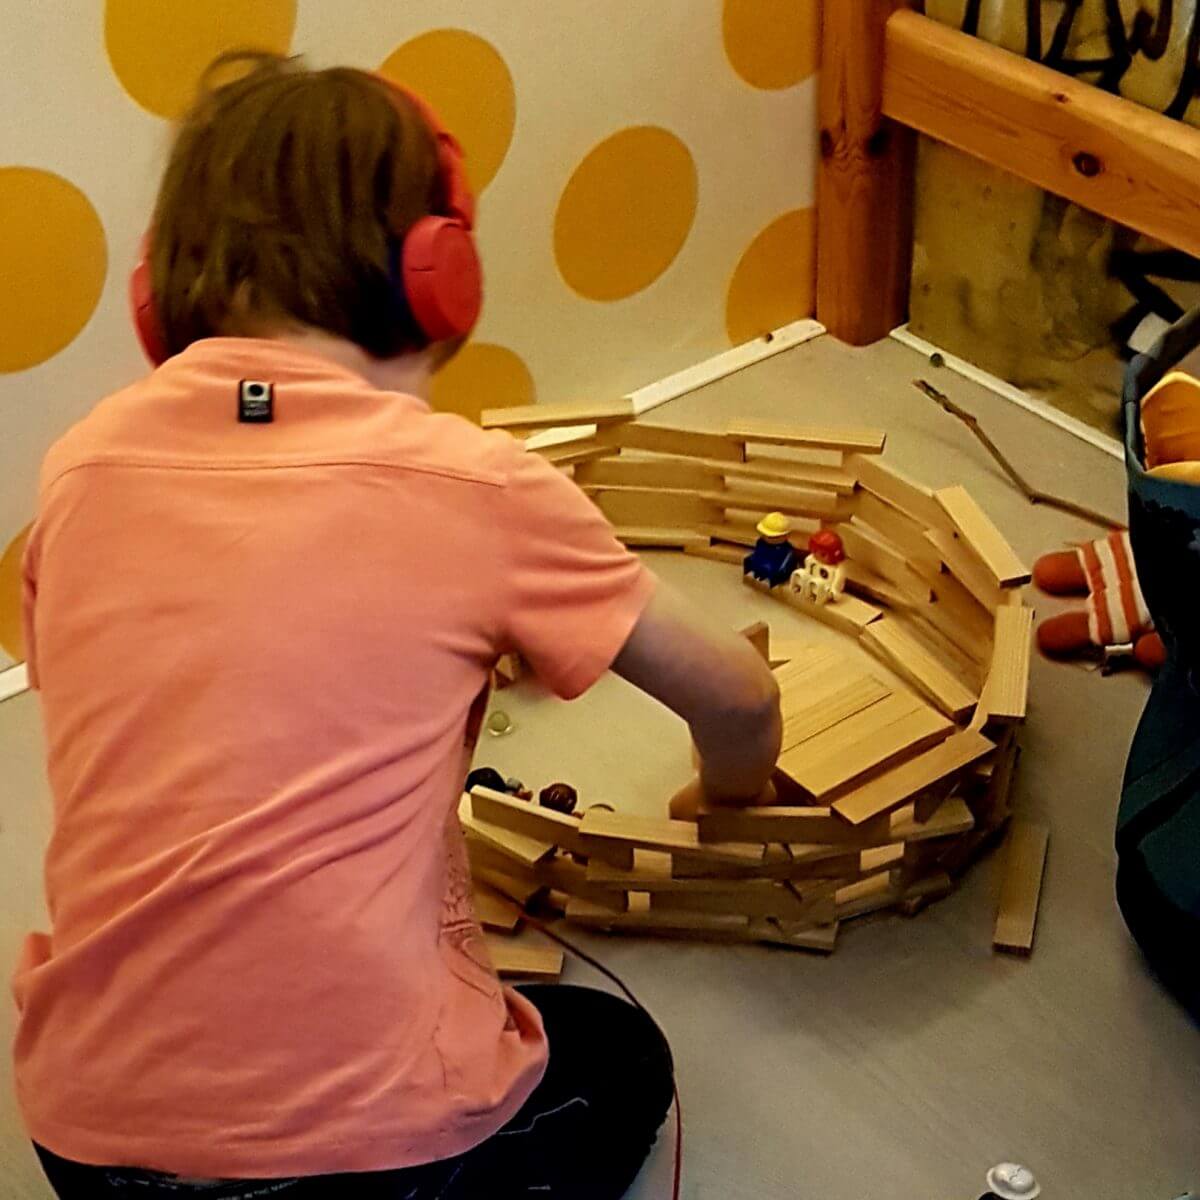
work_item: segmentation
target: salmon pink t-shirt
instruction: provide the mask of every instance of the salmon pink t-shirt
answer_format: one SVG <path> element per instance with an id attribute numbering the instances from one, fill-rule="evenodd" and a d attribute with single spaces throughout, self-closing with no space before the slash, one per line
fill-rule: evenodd
<path id="1" fill-rule="evenodd" d="M 452 1156 L 486 1139 L 514 1115 L 543 1074 L 547 1050 L 537 1011 L 495 979 L 472 912 L 462 836 L 454 815 L 490 669 L 499 654 L 517 650 L 559 696 L 579 695 L 609 667 L 652 595 L 652 581 L 575 486 L 505 434 L 487 433 L 405 395 L 379 391 L 352 371 L 311 351 L 266 339 L 199 341 L 144 380 L 107 399 L 49 452 L 25 566 L 28 665 L 42 697 L 55 816 L 45 873 L 52 930 L 30 936 L 13 985 L 20 1014 L 15 1051 L 18 1098 L 33 1140 L 69 1160 L 219 1178 L 274 1177 L 397 1168 Z M 239 422 L 239 383 L 250 379 L 273 385 L 273 421 Z"/>

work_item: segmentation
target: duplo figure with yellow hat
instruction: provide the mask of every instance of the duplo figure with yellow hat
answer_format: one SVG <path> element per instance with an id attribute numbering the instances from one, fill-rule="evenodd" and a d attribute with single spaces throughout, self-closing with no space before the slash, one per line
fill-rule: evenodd
<path id="1" fill-rule="evenodd" d="M 757 531 L 760 535 L 753 550 L 744 560 L 743 573 L 765 581 L 772 587 L 787 583 L 798 564 L 796 553 L 790 542 L 791 522 L 784 514 L 775 512 L 767 515 L 758 523 Z"/>

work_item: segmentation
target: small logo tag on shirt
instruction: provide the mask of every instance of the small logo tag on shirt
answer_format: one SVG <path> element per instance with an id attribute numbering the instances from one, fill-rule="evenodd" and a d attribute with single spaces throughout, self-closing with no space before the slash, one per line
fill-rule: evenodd
<path id="1" fill-rule="evenodd" d="M 272 423 L 274 415 L 274 396 L 273 383 L 255 380 L 244 380 L 239 383 L 238 396 L 238 422 L 243 423 Z"/>

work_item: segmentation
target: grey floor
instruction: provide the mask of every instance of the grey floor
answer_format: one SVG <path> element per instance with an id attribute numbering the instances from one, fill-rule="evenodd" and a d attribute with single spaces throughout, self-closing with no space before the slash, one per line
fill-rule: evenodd
<path id="1" fill-rule="evenodd" d="M 1112 830 L 1123 759 L 1147 690 L 1142 679 L 1036 662 L 1017 807 L 1050 820 L 1052 837 L 1036 950 L 1028 962 L 993 956 L 990 946 L 997 863 L 982 862 L 952 897 L 914 920 L 891 917 L 852 923 L 829 960 L 781 950 L 577 936 L 625 978 L 665 1027 L 675 1048 L 685 1116 L 685 1196 L 702 1200 L 858 1200 L 870 1196 L 975 1200 L 988 1165 L 1009 1158 L 1034 1168 L 1048 1199 L 1164 1200 L 1200 1183 L 1200 1033 L 1145 975 L 1112 902 Z M 962 428 L 909 386 L 912 376 L 931 372 L 920 356 L 892 342 L 855 352 L 821 338 L 654 412 L 653 422 L 716 428 L 732 414 L 817 422 L 877 424 L 890 430 L 889 460 L 935 486 L 964 482 L 1028 557 L 1095 534 L 1085 524 L 1024 504 Z M 524 684 L 498 698 L 517 726 L 511 736 L 482 744 L 478 758 L 539 787 L 556 778 L 572 781 L 588 800 L 655 812 L 688 774 L 687 738 L 679 722 L 611 677 L 576 705 L 561 705 Z M 28 695 L 0 706 L 0 962 L 12 964 L 22 932 L 42 919 L 37 874 L 48 822 L 36 706 Z M 1033 482 L 1115 513 L 1123 508 L 1120 464 L 967 382 L 934 372 L 937 383 L 977 414 Z M 736 572 L 717 564 L 652 554 L 652 567 L 720 620 L 737 627 L 763 615 L 783 637 L 831 635 L 740 585 Z M 0 1194 L 19 1200 L 47 1197 L 20 1131 L 5 1058 L 0 1081 Z M 669 1137 L 635 1190 L 639 1200 L 669 1195 Z M 571 965 L 567 979 L 591 982 L 589 969 Z M 6 1039 L 13 1014 L 3 1005 Z"/>

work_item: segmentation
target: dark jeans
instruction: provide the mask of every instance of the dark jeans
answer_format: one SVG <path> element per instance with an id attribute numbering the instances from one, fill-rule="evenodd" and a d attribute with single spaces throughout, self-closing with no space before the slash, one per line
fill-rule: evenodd
<path id="1" fill-rule="evenodd" d="M 1136 848 L 1120 855 L 1116 884 L 1117 901 L 1127 925 L 1151 969 L 1161 982 L 1189 1012 L 1196 1021 L 1200 1023 L 1200 955 L 1196 952 L 1200 944 L 1200 920 L 1170 903 L 1155 883 Z"/>
<path id="2" fill-rule="evenodd" d="M 532 985 L 519 989 L 542 1013 L 551 1050 L 546 1076 L 517 1116 L 493 1138 L 456 1159 L 393 1171 L 317 1176 L 291 1180 L 249 1180 L 212 1185 L 186 1184 L 170 1176 L 124 1168 L 87 1166 L 68 1162 L 37 1147 L 45 1171 L 60 1200 L 379 1200 L 506 1200 L 510 1197 L 535 1197 L 539 1200 L 616 1200 L 627 1191 L 650 1152 L 673 1099 L 673 1064 L 668 1044 L 647 1014 L 607 992 L 563 985 Z"/>

